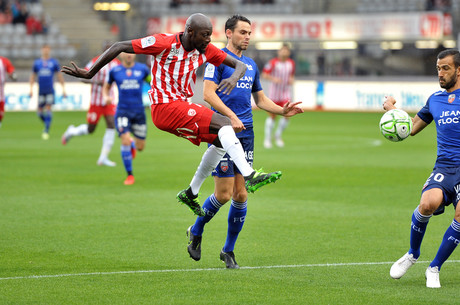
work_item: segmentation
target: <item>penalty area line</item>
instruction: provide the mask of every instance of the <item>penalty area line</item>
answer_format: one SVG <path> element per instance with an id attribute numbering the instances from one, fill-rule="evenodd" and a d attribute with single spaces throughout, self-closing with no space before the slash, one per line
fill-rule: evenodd
<path id="1" fill-rule="evenodd" d="M 201 272 L 210 271 L 223 271 L 227 269 L 223 268 L 197 268 L 195 269 L 173 269 L 141 270 L 115 271 L 111 272 L 99 272 L 77 273 L 46 275 L 40 275 L 20 276 L 0 278 L 0 281 L 12 280 L 29 279 L 58 278 L 68 277 L 91 276 L 111 275 L 130 274 L 155 273 Z M 240 267 L 240 270 L 272 269 L 304 268 L 336 267 L 351 266 L 387 265 L 395 263 L 393 262 L 352 262 L 350 263 L 334 263 L 312 264 L 281 265 L 263 266 L 246 266 Z M 460 260 L 449 260 L 444 263 L 460 263 Z M 418 261 L 418 263 L 429 263 L 432 261 Z"/>

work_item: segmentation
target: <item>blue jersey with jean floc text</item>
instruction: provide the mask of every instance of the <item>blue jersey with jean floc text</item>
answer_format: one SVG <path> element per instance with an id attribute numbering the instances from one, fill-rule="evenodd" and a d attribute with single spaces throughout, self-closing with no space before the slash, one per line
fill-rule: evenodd
<path id="1" fill-rule="evenodd" d="M 118 102 L 117 109 L 127 110 L 137 112 L 144 112 L 144 109 L 142 95 L 142 87 L 144 81 L 150 73 L 149 68 L 144 64 L 138 63 L 136 62 L 133 67 L 127 68 L 122 65 L 119 65 L 111 69 L 108 75 L 108 83 L 111 84 L 115 82 L 118 88 Z"/>
<path id="2" fill-rule="evenodd" d="M 257 66 L 253 59 L 244 56 L 240 57 L 231 52 L 225 47 L 223 51 L 241 61 L 248 67 L 244 76 L 238 80 L 236 87 L 228 95 L 217 91 L 216 93 L 226 106 L 230 108 L 238 117 L 242 122 L 246 129 L 253 129 L 253 120 L 251 100 L 251 94 L 262 90 L 260 82 L 259 71 Z M 217 67 L 208 63 L 204 75 L 204 80 L 210 80 L 217 84 L 223 79 L 229 78 L 233 74 L 234 69 L 223 64 Z M 241 136 L 245 131 L 240 132 L 236 136 Z"/>
<path id="3" fill-rule="evenodd" d="M 436 92 L 430 96 L 425 105 L 417 114 L 422 120 L 428 124 L 434 121 L 436 125 L 437 135 L 437 159 L 434 167 L 460 167 L 460 88 L 450 93 L 444 90 Z"/>
<path id="4" fill-rule="evenodd" d="M 34 61 L 33 70 L 37 75 L 37 80 L 39 88 L 39 95 L 50 94 L 54 94 L 54 74 L 60 70 L 60 66 L 58 61 L 54 58 L 44 59 L 41 58 Z"/>

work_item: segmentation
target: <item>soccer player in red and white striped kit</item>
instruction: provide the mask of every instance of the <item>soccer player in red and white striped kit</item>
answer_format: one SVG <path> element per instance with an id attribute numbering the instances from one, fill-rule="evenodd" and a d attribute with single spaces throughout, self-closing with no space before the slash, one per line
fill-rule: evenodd
<path id="1" fill-rule="evenodd" d="M 289 45 L 285 44 L 278 51 L 278 56 L 267 62 L 262 71 L 262 77 L 270 81 L 269 93 L 268 96 L 272 100 L 278 105 L 282 107 L 291 100 L 291 95 L 292 85 L 294 82 L 295 68 L 295 64 L 294 60 L 290 58 L 291 52 Z M 264 148 L 272 148 L 272 139 L 274 135 L 275 144 L 279 147 L 284 147 L 284 142 L 282 139 L 282 134 L 288 124 L 288 118 L 283 116 L 280 120 L 273 136 L 273 131 L 275 127 L 276 120 L 276 115 L 272 113 L 268 113 L 268 116 L 265 122 L 265 131 Z"/>
<path id="2" fill-rule="evenodd" d="M 14 67 L 8 59 L 0 56 L 0 127 L 1 127 L 4 114 L 5 104 L 5 98 L 4 89 L 7 76 L 8 75 L 9 76 L 11 80 L 16 80 L 15 69 Z"/>
<path id="3" fill-rule="evenodd" d="M 273 182 L 281 176 L 281 172 L 267 173 L 255 171 L 247 161 L 241 144 L 232 127 L 231 120 L 227 117 L 217 113 L 206 107 L 189 101 L 193 95 L 196 81 L 196 72 L 197 68 L 207 62 L 217 66 L 224 64 L 235 69 L 233 74 L 219 83 L 217 90 L 225 94 L 230 93 L 236 86 L 237 82 L 245 73 L 247 68 L 245 64 L 211 44 L 212 26 L 211 20 L 205 15 L 197 13 L 190 16 L 186 21 L 184 32 L 172 34 L 157 34 L 138 39 L 117 42 L 102 54 L 89 70 L 84 69 L 79 67 L 72 62 L 72 67 L 63 66 L 62 71 L 67 74 L 81 78 L 90 79 L 105 65 L 121 53 L 152 55 L 151 66 L 152 74 L 151 88 L 149 92 L 152 120 L 156 127 L 162 130 L 184 138 L 196 145 L 205 142 L 214 144 L 218 149 L 211 151 L 204 156 L 196 174 L 203 180 L 210 175 L 225 153 L 229 154 L 245 179 L 246 187 L 257 188 L 268 183 Z M 204 216 L 205 214 L 198 201 L 198 191 L 190 188 L 177 194 L 178 200 L 189 207 L 196 215 Z"/>

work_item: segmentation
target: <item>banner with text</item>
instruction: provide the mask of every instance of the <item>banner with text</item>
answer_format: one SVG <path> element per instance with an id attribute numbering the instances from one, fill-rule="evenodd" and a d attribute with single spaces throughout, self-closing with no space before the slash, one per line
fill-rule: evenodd
<path id="1" fill-rule="evenodd" d="M 398 13 L 374 13 L 362 15 L 355 15 L 351 14 L 343 15 L 262 15 L 248 16 L 252 23 L 252 30 L 251 41 L 342 41 L 346 40 L 365 41 L 400 40 L 416 40 L 439 39 L 452 34 L 452 21 L 451 17 L 440 12 L 408 12 Z M 187 16 L 164 16 L 166 17 L 150 18 L 147 23 L 147 35 L 158 33 L 174 33 L 183 31 Z M 212 37 L 214 41 L 226 41 L 224 30 L 228 16 L 211 16 L 214 31 Z"/>

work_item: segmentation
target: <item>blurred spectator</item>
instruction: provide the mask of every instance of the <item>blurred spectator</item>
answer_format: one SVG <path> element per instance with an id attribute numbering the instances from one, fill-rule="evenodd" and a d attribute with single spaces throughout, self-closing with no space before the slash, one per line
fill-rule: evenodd
<path id="1" fill-rule="evenodd" d="M 27 18 L 26 23 L 26 27 L 28 36 L 29 35 L 41 34 L 44 33 L 43 26 L 41 20 L 36 17 L 37 16 L 31 15 Z"/>
<path id="2" fill-rule="evenodd" d="M 6 9 L 9 8 L 9 1 L 5 0 L 0 0 L 0 12 L 4 13 L 8 10 Z"/>
<path id="3" fill-rule="evenodd" d="M 11 8 L 11 7 L 8 0 L 0 0 L 0 24 L 4 24 L 11 23 L 13 19 Z"/>
<path id="4" fill-rule="evenodd" d="M 20 23 L 25 24 L 29 14 L 28 9 L 26 4 L 18 1 L 14 3 L 11 7 L 13 15 L 13 19 L 12 23 L 14 24 L 18 24 Z"/>
<path id="5" fill-rule="evenodd" d="M 436 10 L 446 12 L 450 11 L 452 7 L 452 1 L 450 0 L 427 0 L 426 3 L 426 10 Z"/>

